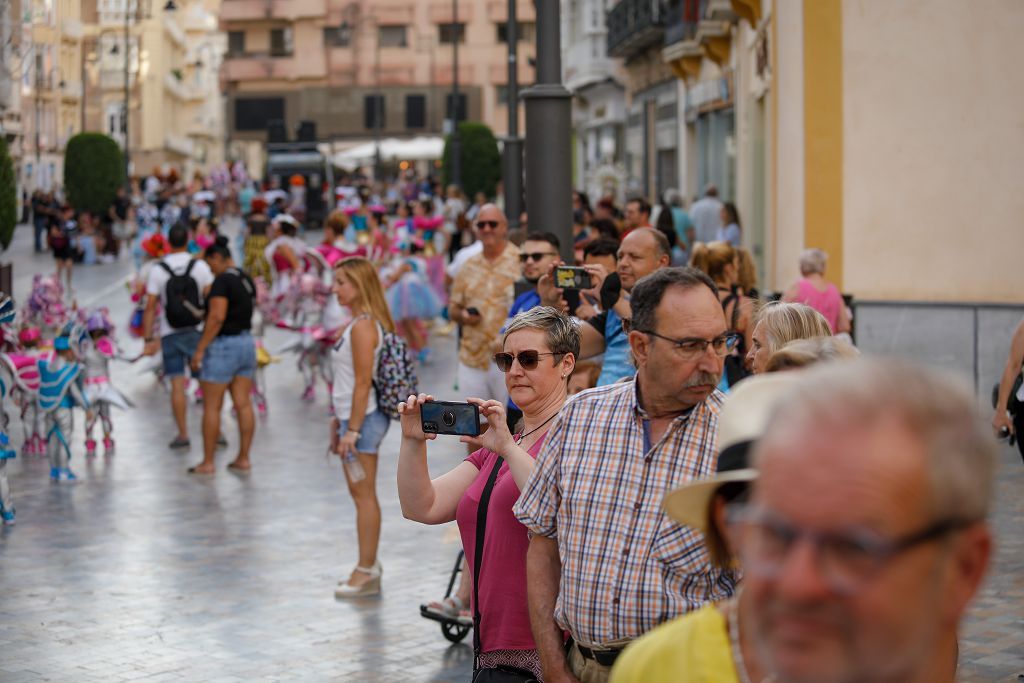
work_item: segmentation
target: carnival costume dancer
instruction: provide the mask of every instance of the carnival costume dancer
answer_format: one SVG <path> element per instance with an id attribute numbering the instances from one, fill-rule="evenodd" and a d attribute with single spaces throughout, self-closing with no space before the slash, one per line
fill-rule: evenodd
<path id="1" fill-rule="evenodd" d="M 68 467 L 71 455 L 69 439 L 73 432 L 74 419 L 73 412 L 76 405 L 88 410 L 89 405 L 81 389 L 82 369 L 76 358 L 71 336 L 77 336 L 77 328 L 70 330 L 66 328 L 54 341 L 54 352 L 47 357 L 39 359 L 38 364 L 41 382 L 38 398 L 38 406 L 47 416 L 47 436 L 51 479 L 55 481 L 72 481 L 77 478 Z"/>
<path id="2" fill-rule="evenodd" d="M 10 440 L 8 432 L 9 417 L 5 408 L 4 403 L 15 384 L 15 373 L 4 354 L 4 362 L 0 364 L 0 517 L 5 525 L 15 524 L 15 510 L 10 490 L 6 469 L 7 461 L 16 457 L 16 451 L 10 447 Z M 6 325 L 12 322 L 16 315 L 15 309 L 11 299 L 5 295 L 0 294 L 0 325 Z"/>
<path id="3" fill-rule="evenodd" d="M 424 246 L 418 237 L 413 239 L 411 244 L 403 245 L 402 254 L 396 256 L 382 274 L 382 279 L 386 287 L 386 299 L 393 318 L 400 333 L 406 340 L 421 362 L 426 362 L 429 352 L 427 345 L 427 323 L 440 314 L 444 306 L 427 279 L 427 263 L 419 254 Z"/>
<path id="4" fill-rule="evenodd" d="M 84 395 L 90 407 L 86 414 L 85 435 L 86 456 L 92 456 L 96 454 L 97 443 L 93 438 L 93 430 L 97 421 L 102 422 L 104 455 L 113 455 L 115 446 L 112 436 L 113 426 L 110 414 L 111 405 L 126 410 L 133 406 L 131 402 L 119 391 L 112 384 L 109 377 L 109 366 L 112 359 L 122 357 L 113 336 L 113 328 L 105 309 L 100 309 L 89 315 L 86 321 L 86 330 L 88 334 L 82 345 L 82 360 L 85 386 Z"/>
<path id="5" fill-rule="evenodd" d="M 325 317 L 328 311 L 326 298 L 330 292 L 317 277 L 311 273 L 306 273 L 299 278 L 297 290 L 293 293 L 298 297 L 290 314 L 278 323 L 278 327 L 300 333 L 300 338 L 280 349 L 279 353 L 294 351 L 298 354 L 298 366 L 306 383 L 301 399 L 305 401 L 315 401 L 315 388 L 318 374 L 324 381 L 330 396 L 333 379 L 330 361 L 330 354 L 338 328 L 329 328 Z"/>
<path id="6" fill-rule="evenodd" d="M 294 280 L 302 271 L 301 261 L 307 249 L 305 243 L 297 237 L 299 224 L 293 217 L 287 214 L 280 214 L 274 219 L 273 224 L 279 233 L 267 246 L 264 253 L 268 262 L 272 263 L 274 271 L 274 280 L 272 285 L 271 294 L 275 300 L 285 297 L 293 285 Z"/>
<path id="7" fill-rule="evenodd" d="M 6 359 L 13 372 L 14 385 L 12 390 L 16 392 L 16 401 L 20 406 L 20 415 L 24 437 L 21 449 L 23 455 L 46 455 L 45 432 L 45 415 L 39 407 L 37 399 L 40 385 L 38 362 L 42 355 L 39 346 L 42 340 L 40 329 L 33 327 L 29 327 L 21 330 L 18 334 L 20 348 L 18 352 L 9 354 Z"/>

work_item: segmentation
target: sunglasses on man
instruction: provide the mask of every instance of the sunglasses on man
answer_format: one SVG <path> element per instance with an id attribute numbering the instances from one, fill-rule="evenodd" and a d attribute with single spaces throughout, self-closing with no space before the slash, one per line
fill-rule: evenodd
<path id="1" fill-rule="evenodd" d="M 545 256 L 557 256 L 557 254 L 550 252 L 534 252 L 532 253 L 522 253 L 519 257 L 521 263 L 526 263 L 529 261 L 540 262 Z"/>
<path id="2" fill-rule="evenodd" d="M 482 230 L 486 228 L 493 229 L 497 229 L 499 225 L 499 221 L 493 220 L 477 220 L 476 225 L 477 229 Z"/>

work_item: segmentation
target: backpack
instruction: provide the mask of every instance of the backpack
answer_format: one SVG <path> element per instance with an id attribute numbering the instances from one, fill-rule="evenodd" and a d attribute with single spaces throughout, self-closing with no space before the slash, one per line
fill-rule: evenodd
<path id="1" fill-rule="evenodd" d="M 378 360 L 377 372 L 373 383 L 376 393 L 378 411 L 392 420 L 399 420 L 398 403 L 408 400 L 408 396 L 418 394 L 418 383 L 412 358 L 405 341 L 395 333 L 385 332 L 379 328 L 383 335 Z"/>
<path id="2" fill-rule="evenodd" d="M 195 327 L 203 320 L 204 314 L 200 301 L 199 285 L 190 275 L 196 260 L 191 260 L 183 274 L 177 274 L 162 260 L 157 263 L 171 276 L 165 286 L 165 312 L 169 326 L 176 329 Z"/>

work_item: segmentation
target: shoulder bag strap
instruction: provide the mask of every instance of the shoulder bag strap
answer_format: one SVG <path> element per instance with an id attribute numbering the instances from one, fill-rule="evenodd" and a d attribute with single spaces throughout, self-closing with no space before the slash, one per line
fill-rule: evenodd
<path id="1" fill-rule="evenodd" d="M 481 495 L 477 513 L 474 555 L 473 582 L 474 664 L 474 671 L 478 670 L 479 657 L 481 653 L 479 597 L 479 588 L 481 567 L 485 536 L 487 514 L 491 495 L 499 471 L 503 463 L 503 459 L 499 455 L 490 473 Z"/>

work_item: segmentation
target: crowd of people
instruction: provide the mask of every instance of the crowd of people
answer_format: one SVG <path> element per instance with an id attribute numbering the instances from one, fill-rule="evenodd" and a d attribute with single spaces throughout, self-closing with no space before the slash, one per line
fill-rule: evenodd
<path id="1" fill-rule="evenodd" d="M 264 323 L 292 332 L 308 400 L 322 378 L 331 401 L 328 451 L 340 457 L 356 512 L 358 550 L 354 568 L 334 589 L 338 599 L 372 596 L 382 592 L 381 511 L 376 492 L 381 446 L 395 418 L 400 432 L 397 485 L 403 515 L 422 524 L 458 523 L 466 565 L 456 592 L 426 609 L 474 629 L 476 680 L 603 682 L 694 680 L 723 681 L 953 681 L 957 667 L 957 626 L 985 574 L 993 543 L 988 523 L 995 449 L 969 392 L 933 371 L 861 356 L 853 346 L 851 313 L 839 291 L 825 279 L 827 254 L 814 248 L 801 254 L 801 279 L 775 298 L 760 292 L 735 205 L 721 202 L 713 185 L 687 209 L 673 190 L 653 209 L 644 198 L 591 200 L 575 192 L 571 250 L 557 234 L 527 226 L 511 232 L 500 202 L 410 176 L 393 185 L 343 184 L 318 244 L 310 244 L 301 216 L 284 198 L 228 173 L 227 192 L 145 183 L 134 201 L 123 194 L 108 216 L 114 256 L 121 235 L 138 257 L 136 330 L 148 355 L 159 354 L 178 432 L 170 448 L 190 447 L 186 408 L 191 376 L 199 378 L 204 458 L 189 473 L 213 475 L 217 448 L 227 444 L 219 419 L 228 393 L 238 416 L 238 451 L 229 468 L 248 473 L 262 367 L 271 361 L 261 342 Z M 421 410 L 447 387 L 415 387 L 415 366 L 431 362 L 431 347 L 458 329 L 457 390 L 486 422 L 480 436 L 462 436 L 468 457 L 445 473 L 430 472 Z M 82 334 L 71 318 L 48 322 L 54 352 L 33 365 L 45 389 L 50 374 L 119 357 L 109 324 L 86 317 Z M 108 381 L 105 365 L 91 374 L 72 372 L 56 396 L 39 389 L 37 404 L 56 433 L 55 480 L 69 479 L 66 419 L 76 404 L 94 410 L 86 388 Z M 1017 387 L 1024 350 L 1024 333 L 1019 330 L 996 401 L 995 428 L 1013 434 L 1022 428 Z M 234 202 L 245 223 L 237 245 L 218 232 L 218 214 Z M 68 255 L 59 240 L 85 228 L 38 226 L 61 265 Z M 572 288 L 556 278 L 559 266 L 577 267 L 587 286 Z M 44 284 L 59 291 L 65 269 Z M 98 414 L 109 440 L 109 411 Z M 29 329 L 12 314 L 1 321 Z"/>

